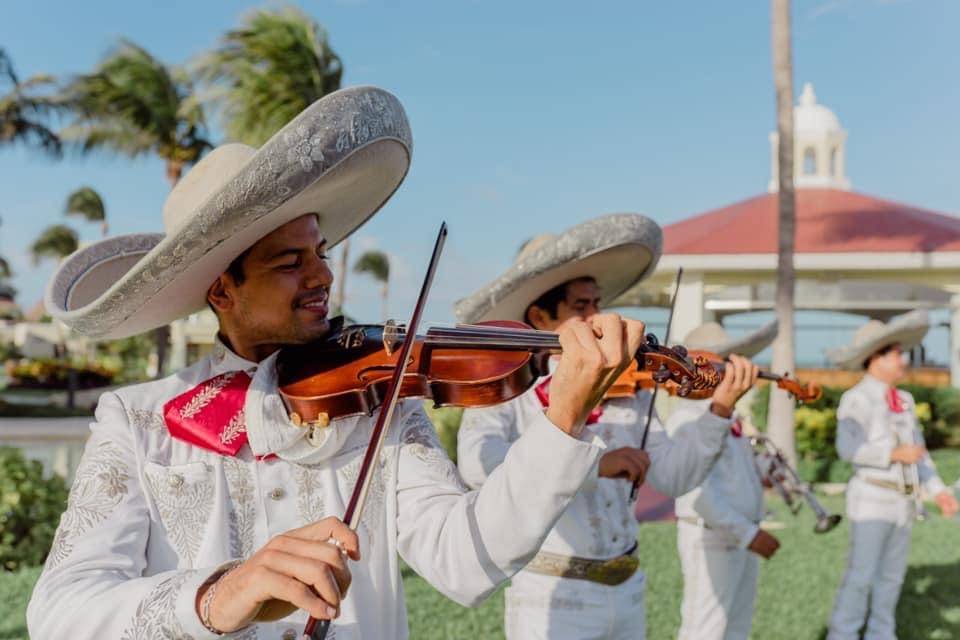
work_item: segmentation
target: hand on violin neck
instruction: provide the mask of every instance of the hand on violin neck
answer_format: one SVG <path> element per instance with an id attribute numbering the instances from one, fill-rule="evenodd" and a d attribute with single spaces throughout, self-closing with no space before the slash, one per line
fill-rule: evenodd
<path id="1" fill-rule="evenodd" d="M 723 417 L 730 417 L 738 400 L 751 389 L 756 382 L 759 374 L 759 368 L 748 359 L 738 355 L 732 354 L 726 363 L 722 380 L 713 393 L 711 411 Z"/>
<path id="2" fill-rule="evenodd" d="M 616 314 L 597 314 L 586 320 L 576 317 L 568 319 L 558 329 L 562 353 L 551 381 L 550 404 L 546 412 L 548 419 L 565 432 L 575 437 L 581 434 L 587 416 L 602 399 L 605 392 L 629 364 L 640 346 L 644 333 L 644 324 L 639 321 L 623 318 Z"/>

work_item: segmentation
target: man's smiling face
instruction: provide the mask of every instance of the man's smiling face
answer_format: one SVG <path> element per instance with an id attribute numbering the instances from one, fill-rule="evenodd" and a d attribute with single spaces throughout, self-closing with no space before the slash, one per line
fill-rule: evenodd
<path id="1" fill-rule="evenodd" d="M 261 239 L 246 252 L 237 266 L 222 274 L 209 290 L 208 300 L 218 314 L 222 333 L 236 352 L 244 357 L 259 360 L 285 344 L 301 344 L 323 337 L 329 330 L 328 311 L 330 287 L 334 277 L 327 263 L 325 238 L 321 235 L 316 214 L 307 214 L 285 224 Z"/>

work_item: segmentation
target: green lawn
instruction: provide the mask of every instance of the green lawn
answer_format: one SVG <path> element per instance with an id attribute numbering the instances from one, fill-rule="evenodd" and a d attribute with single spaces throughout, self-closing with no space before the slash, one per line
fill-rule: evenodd
<path id="1" fill-rule="evenodd" d="M 773 497 L 769 500 L 786 527 L 775 532 L 784 544 L 777 556 L 763 566 L 753 637 L 759 640 L 821 640 L 835 591 L 843 571 L 846 553 L 847 531 L 845 524 L 823 537 L 812 534 L 813 519 L 806 507 L 796 519 L 783 512 Z M 960 525 L 936 515 L 915 527 L 910 563 L 898 611 L 899 640 L 960 640 Z M 499 592 L 478 609 L 465 609 L 445 599 L 408 569 L 404 574 L 412 638 L 419 640 L 502 639 L 503 592 Z M 642 525 L 639 536 L 641 561 L 648 575 L 647 610 L 649 639 L 654 640 L 674 638 L 678 627 L 681 586 L 679 563 L 676 553 L 676 530 L 672 524 Z M 26 638 L 24 613 L 29 591 L 39 571 L 35 569 L 0 576 L 0 640 Z M 944 479 L 952 483 L 960 473 L 960 453 L 939 451 L 934 453 Z M 842 512 L 842 497 L 824 498 L 827 508 Z"/>

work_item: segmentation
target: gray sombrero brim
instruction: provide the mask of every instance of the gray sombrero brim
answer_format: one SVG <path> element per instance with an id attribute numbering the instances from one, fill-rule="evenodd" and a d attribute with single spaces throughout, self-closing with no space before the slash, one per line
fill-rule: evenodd
<path id="1" fill-rule="evenodd" d="M 101 338 L 121 338 L 161 326 L 205 307 L 206 289 L 234 258 L 276 228 L 306 213 L 319 213 L 321 230 L 331 247 L 355 230 L 381 208 L 403 181 L 409 167 L 412 141 L 408 120 L 397 98 L 375 87 L 355 87 L 335 92 L 317 101 L 268 141 L 235 176 L 209 197 L 183 226 L 170 235 L 142 234 L 108 239 L 83 248 L 65 260 L 48 285 L 44 302 L 52 315 L 86 336 Z"/>
<path id="2" fill-rule="evenodd" d="M 565 282 L 582 277 L 593 277 L 601 288 L 602 304 L 607 304 L 654 270 L 662 252 L 662 231 L 655 221 L 639 214 L 612 214 L 593 219 L 572 228 L 513 264 L 504 274 L 472 295 L 455 303 L 455 312 L 459 322 L 470 323 L 492 320 L 524 320 L 524 314 L 528 306 L 547 291 Z"/>
<path id="3" fill-rule="evenodd" d="M 688 339 L 683 345 L 689 349 L 693 349 L 709 351 L 724 357 L 735 354 L 750 358 L 754 356 L 768 347 L 777 337 L 779 325 L 776 319 L 758 329 L 741 336 L 729 339 L 722 343 L 713 344 L 701 343 Z"/>
<path id="4" fill-rule="evenodd" d="M 904 351 L 908 351 L 921 343 L 931 327 L 928 313 L 923 310 L 915 310 L 892 319 L 884 326 L 883 330 L 862 343 L 847 345 L 833 349 L 827 350 L 826 355 L 834 364 L 842 368 L 855 370 L 860 369 L 867 358 L 888 345 L 900 344 Z"/>

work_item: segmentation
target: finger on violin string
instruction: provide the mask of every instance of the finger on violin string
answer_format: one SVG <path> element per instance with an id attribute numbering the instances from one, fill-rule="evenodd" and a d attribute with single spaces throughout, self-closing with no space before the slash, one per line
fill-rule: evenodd
<path id="1" fill-rule="evenodd" d="M 589 321 L 594 328 L 595 335 L 598 331 L 598 345 L 603 358 L 602 367 L 608 369 L 616 369 L 622 365 L 625 352 L 623 323 L 620 317 L 615 314 L 604 313 L 592 316 Z"/>

